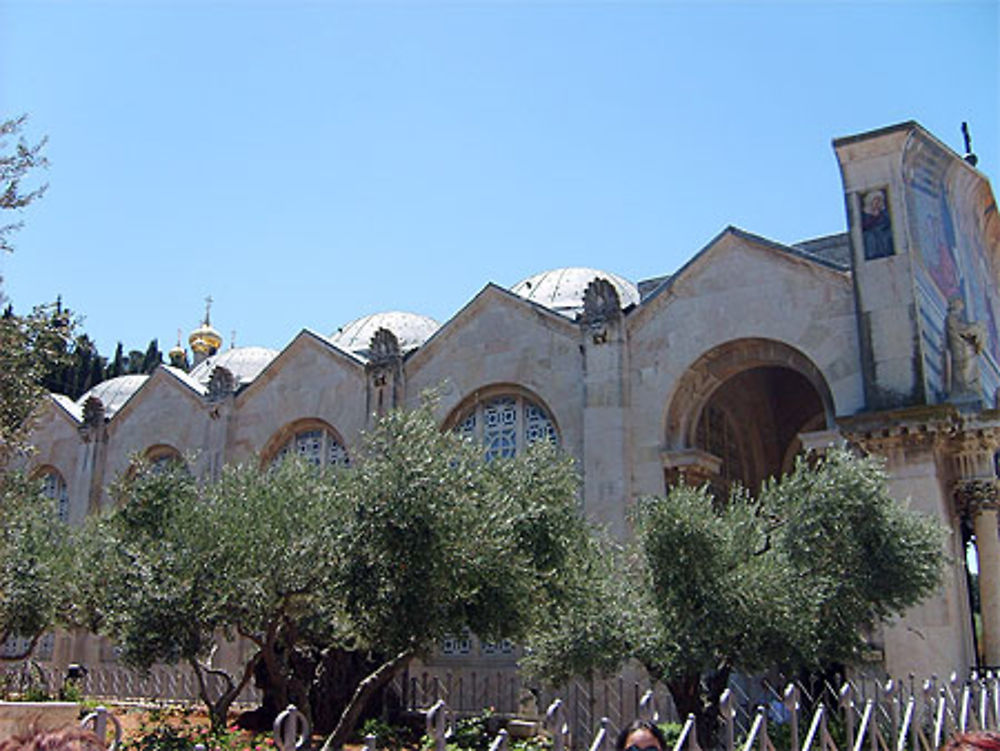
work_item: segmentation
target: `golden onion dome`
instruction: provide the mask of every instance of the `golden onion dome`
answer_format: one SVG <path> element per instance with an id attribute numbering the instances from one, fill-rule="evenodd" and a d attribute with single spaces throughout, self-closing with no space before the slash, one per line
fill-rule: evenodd
<path id="1" fill-rule="evenodd" d="M 210 354 L 218 351 L 222 344 L 222 336 L 207 321 L 189 335 L 189 343 L 193 351 L 205 354 Z"/>
<path id="2" fill-rule="evenodd" d="M 189 334 L 189 344 L 193 352 L 203 355 L 210 355 L 215 353 L 221 348 L 222 342 L 222 335 L 211 326 L 210 317 L 210 310 L 212 299 L 210 296 L 206 300 L 206 310 L 205 317 L 201 325 Z"/>

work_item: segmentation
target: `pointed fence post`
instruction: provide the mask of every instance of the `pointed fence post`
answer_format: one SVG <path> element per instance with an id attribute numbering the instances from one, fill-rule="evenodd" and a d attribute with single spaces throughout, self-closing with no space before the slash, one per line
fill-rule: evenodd
<path id="1" fill-rule="evenodd" d="M 889 743 L 892 748 L 896 748 L 898 743 L 898 739 L 900 720 L 898 693 L 899 688 L 895 680 L 889 678 L 881 688 L 882 697 L 888 704 L 888 712 L 890 723 L 890 734 Z"/>
<path id="2" fill-rule="evenodd" d="M 507 751 L 509 742 L 509 732 L 505 729 L 501 729 L 490 745 L 489 751 Z"/>
<path id="3" fill-rule="evenodd" d="M 766 707 L 759 706 L 749 731 L 744 745 L 742 751 L 751 751 L 754 743 L 759 738 L 760 747 L 761 751 L 767 751 L 769 740 L 767 736 L 767 730 Z M 693 724 L 694 715 L 689 715 L 688 722 Z M 679 751 L 679 746 L 675 746 L 674 751 Z"/>
<path id="4" fill-rule="evenodd" d="M 819 737 L 819 745 L 821 749 L 826 749 L 826 735 L 828 735 L 826 727 L 826 717 L 824 704 L 821 701 L 817 706 L 816 710 L 811 721 L 803 747 L 803 751 L 811 751 Z"/>
<path id="5" fill-rule="evenodd" d="M 552 735 L 553 743 L 553 751 L 564 751 L 567 744 L 569 729 L 566 717 L 566 713 L 565 706 L 562 700 L 557 698 L 551 703 L 546 712 L 545 722 L 545 726 Z"/>
<path id="6" fill-rule="evenodd" d="M 438 699 L 432 707 L 428 710 L 426 718 L 426 732 L 433 740 L 435 751 L 445 751 L 446 746 L 447 724 L 447 706 L 443 699 Z"/>
<path id="7" fill-rule="evenodd" d="M 656 705 L 655 694 L 653 690 L 649 689 L 643 695 L 640 700 L 637 714 L 640 719 L 656 723 L 660 718 Z"/>
<path id="8" fill-rule="evenodd" d="M 725 751 L 734 751 L 735 743 L 735 709 L 732 691 L 728 687 L 722 694 L 719 701 L 720 709 L 724 725 L 724 735 Z"/>
<path id="9" fill-rule="evenodd" d="M 839 692 L 839 703 L 844 716 L 847 741 L 847 751 L 853 751 L 855 744 L 855 715 L 854 690 L 850 682 L 845 682 L 842 686 Z"/>
<path id="10" fill-rule="evenodd" d="M 276 716 L 273 725 L 273 737 L 277 748 L 283 751 L 305 751 L 309 748 L 311 729 L 308 719 L 294 704 L 289 704 L 287 708 Z"/>
<path id="11" fill-rule="evenodd" d="M 601 717 L 599 729 L 589 747 L 589 751 L 608 751 L 609 731 L 610 720 L 606 717 Z"/>
<path id="12" fill-rule="evenodd" d="M 97 706 L 94 712 L 89 713 L 81 722 L 81 728 L 91 729 L 109 751 L 117 751 L 121 744 L 122 736 L 122 726 L 117 717 L 103 706 Z M 109 720 L 114 729 L 114 740 L 109 744 L 107 740 Z"/>
<path id="13" fill-rule="evenodd" d="M 672 751 L 680 751 L 686 747 L 690 751 L 700 751 L 700 745 L 698 741 L 695 715 L 693 713 L 688 716 Z"/>
<path id="14" fill-rule="evenodd" d="M 789 683 L 786 688 L 783 694 L 783 704 L 789 714 L 791 751 L 799 751 L 799 715 L 801 691 L 799 687 L 794 683 Z"/>

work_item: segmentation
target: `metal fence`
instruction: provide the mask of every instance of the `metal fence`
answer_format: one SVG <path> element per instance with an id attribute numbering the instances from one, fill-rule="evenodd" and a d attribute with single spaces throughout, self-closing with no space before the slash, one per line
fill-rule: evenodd
<path id="1" fill-rule="evenodd" d="M 736 677 L 722 696 L 715 747 L 729 751 L 775 751 L 775 726 L 781 727 L 781 748 L 790 751 L 934 751 L 953 733 L 983 730 L 1000 731 L 1000 676 L 991 672 L 962 679 L 953 674 L 947 682 L 933 678 L 919 683 L 912 677 L 901 681 L 860 678 L 835 685 L 821 682 L 808 685 L 789 683 L 780 690 L 771 682 Z M 679 722 L 672 703 L 662 688 L 640 691 L 639 685 L 619 679 L 604 681 L 576 681 L 547 697 L 532 693 L 532 699 L 544 698 L 546 710 L 536 723 L 553 737 L 556 751 L 566 749 L 610 751 L 621 726 L 637 717 L 663 722 Z M 510 676 L 491 684 L 502 689 L 498 695 L 488 695 L 485 681 L 476 701 L 470 705 L 459 688 L 463 679 L 455 675 L 436 676 L 426 672 L 406 677 L 410 685 L 405 696 L 412 711 L 419 707 L 428 713 L 428 734 L 441 734 L 442 744 L 458 718 L 488 707 L 501 714 L 524 715 L 524 701 L 519 712 L 491 700 L 517 694 L 516 677 Z M 699 739 L 693 715 L 684 719 L 674 751 L 701 751 L 704 739 Z M 490 751 L 505 751 L 510 737 L 505 733 L 496 737 Z"/>
<path id="2" fill-rule="evenodd" d="M 108 664 L 88 668 L 75 682 L 81 693 L 89 698 L 105 701 L 140 701 L 151 700 L 171 702 L 192 703 L 200 701 L 198 680 L 193 671 L 187 667 L 158 665 L 145 672 L 132 670 L 120 665 Z M 0 676 L 0 685 L 5 694 L 24 694 L 34 688 L 53 696 L 66 682 L 66 671 L 50 665 L 28 660 L 8 665 Z M 259 691 L 251 685 L 242 691 L 236 704 L 258 704 L 261 697 Z M 222 694 L 225 681 L 219 676 L 209 675 L 205 677 L 211 696 Z"/>
<path id="3" fill-rule="evenodd" d="M 786 684 L 736 677 L 721 698 L 716 747 L 728 751 L 775 751 L 775 726 L 781 726 L 782 748 L 793 751 L 934 751 L 954 732 L 1000 730 L 1000 675 L 990 672 L 960 678 L 954 674 L 947 680 L 878 680 L 866 677 L 840 683 Z M 620 727 L 637 717 L 666 722 L 683 720 L 682 731 L 673 751 L 700 751 L 706 739 L 699 739 L 693 717 L 679 718 L 664 687 L 645 688 L 623 676 L 605 680 L 577 680 L 553 692 L 524 685 L 516 673 L 509 671 L 461 671 L 424 668 L 404 673 L 394 684 L 406 710 L 426 713 L 428 734 L 438 743 L 444 743 L 457 718 L 490 709 L 503 720 L 528 717 L 530 730 L 549 732 L 556 750 L 571 749 L 610 751 Z M 90 669 L 76 684 L 89 699 L 197 702 L 197 680 L 190 669 L 159 666 L 144 674 L 117 665 Z M 49 667 L 28 661 L 9 666 L 2 676 L 5 689 L 12 693 L 32 685 L 53 693 L 63 684 L 63 675 Z M 490 751 L 505 751 L 509 738 L 506 731 L 496 738 Z M 248 703 L 260 700 L 251 689 L 240 698 Z"/>

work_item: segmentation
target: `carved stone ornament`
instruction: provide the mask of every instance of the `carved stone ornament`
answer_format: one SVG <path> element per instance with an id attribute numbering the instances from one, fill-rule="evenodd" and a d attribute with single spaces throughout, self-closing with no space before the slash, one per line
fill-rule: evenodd
<path id="1" fill-rule="evenodd" d="M 97 396 L 90 396 L 85 402 L 83 406 L 83 424 L 87 427 L 93 428 L 98 427 L 104 424 L 106 412 L 102 401 Z"/>
<path id="2" fill-rule="evenodd" d="M 955 485 L 955 498 L 958 509 L 963 512 L 974 515 L 981 510 L 1000 510 L 1000 491 L 997 478 L 983 478 L 960 481 Z"/>
<path id="3" fill-rule="evenodd" d="M 389 329 L 379 328 L 372 336 L 369 346 L 369 363 L 374 366 L 381 366 L 398 361 L 402 355 L 398 339 Z"/>
<path id="4" fill-rule="evenodd" d="M 617 320 L 621 317 L 621 303 L 617 289 L 606 279 L 598 277 L 589 283 L 584 293 L 583 304 L 583 311 L 581 315 L 581 322 L 592 326 L 602 323 Z"/>
<path id="5" fill-rule="evenodd" d="M 217 401 L 225 398 L 236 391 L 236 380 L 232 372 L 223 366 L 218 366 L 213 369 L 211 374 L 208 386 L 209 398 L 212 401 Z"/>
<path id="6" fill-rule="evenodd" d="M 986 339 L 986 331 L 982 322 L 969 322 L 964 313 L 964 303 L 961 298 L 955 297 L 949 303 L 945 324 L 946 350 L 949 364 L 948 393 L 949 399 L 954 401 L 981 398 L 979 356 L 985 347 Z"/>

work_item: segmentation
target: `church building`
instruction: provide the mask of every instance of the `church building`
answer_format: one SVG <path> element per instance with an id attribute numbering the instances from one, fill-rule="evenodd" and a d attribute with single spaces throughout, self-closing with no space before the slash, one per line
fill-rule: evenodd
<path id="1" fill-rule="evenodd" d="M 788 246 L 727 226 L 675 273 L 644 281 L 627 280 L 609 270 L 566 268 L 541 272 L 508 289 L 489 282 L 445 323 L 415 313 L 372 312 L 329 332 L 302 331 L 279 352 L 259 347 L 225 348 L 208 315 L 189 340 L 194 367 L 159 366 L 150 376 L 122 376 L 99 384 L 77 401 L 51 394 L 33 436 L 33 469 L 70 523 L 111 502 L 106 488 L 140 452 L 154 462 L 183 458 L 197 477 L 214 477 L 225 463 L 258 462 L 263 466 L 291 451 L 318 464 L 349 464 L 360 435 L 377 413 L 418 404 L 423 391 L 435 389 L 440 426 L 481 440 L 488 455 L 511 456 L 536 439 L 553 439 L 578 461 L 584 513 L 624 537 L 627 510 L 638 496 L 664 493 L 673 482 L 743 483 L 753 488 L 790 467 L 800 450 L 844 443 L 886 459 L 893 494 L 946 526 L 949 563 L 940 588 L 930 599 L 871 636 L 871 657 L 891 675 L 943 676 L 981 666 L 1000 667 L 1000 553 L 997 464 L 1000 441 L 1000 330 L 1000 219 L 991 186 L 970 155 L 960 156 L 913 121 L 832 141 L 844 184 L 845 232 Z M 84 638 L 65 635 L 49 640 L 47 657 L 57 664 L 114 660 L 113 651 Z M 443 645 L 441 659 L 500 660 L 511 647 L 458 638 Z M 966 558 L 977 559 L 982 630 L 974 629 Z"/>

